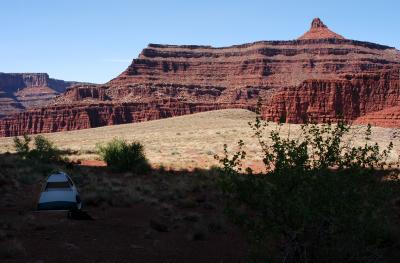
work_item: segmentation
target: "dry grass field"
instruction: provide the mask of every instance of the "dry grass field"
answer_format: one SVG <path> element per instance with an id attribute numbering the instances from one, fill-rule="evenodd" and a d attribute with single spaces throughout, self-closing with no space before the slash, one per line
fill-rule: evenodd
<path id="1" fill-rule="evenodd" d="M 245 110 L 237 109 L 229 109 L 195 114 L 147 122 L 103 127 L 84 130 L 44 134 L 47 138 L 54 142 L 56 146 L 62 149 L 71 149 L 77 153 L 68 157 L 74 160 L 92 160 L 100 158 L 95 154 L 95 147 L 97 143 L 105 143 L 116 137 L 125 139 L 129 141 L 137 140 L 144 144 L 147 156 L 151 164 L 156 167 L 163 166 L 168 169 L 180 169 L 207 168 L 218 163 L 214 159 L 214 154 L 221 154 L 223 150 L 223 144 L 228 144 L 228 148 L 233 149 L 240 138 L 245 142 L 248 155 L 248 165 L 255 167 L 260 167 L 262 158 L 259 147 L 248 124 L 249 121 L 254 121 L 255 113 Z M 372 142 L 378 142 L 380 146 L 386 147 L 391 140 L 394 144 L 394 150 L 391 155 L 389 161 L 398 163 L 398 155 L 400 151 L 400 138 L 394 136 L 395 130 L 386 128 L 373 127 Z M 365 143 L 363 133 L 367 127 L 363 126 L 356 126 L 352 128 L 351 136 L 347 138 L 354 145 Z M 281 127 L 281 135 L 296 137 L 300 136 L 300 125 L 286 124 Z M 0 152 L 13 152 L 13 145 L 12 138 L 0 138 Z M 278 127 L 276 123 L 270 123 L 266 131 L 267 132 Z"/>

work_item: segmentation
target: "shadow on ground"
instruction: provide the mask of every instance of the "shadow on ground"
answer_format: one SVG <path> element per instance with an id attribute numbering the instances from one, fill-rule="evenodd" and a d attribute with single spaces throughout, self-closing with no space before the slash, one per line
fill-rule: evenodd
<path id="1" fill-rule="evenodd" d="M 135 175 L 128 173 L 112 173 L 105 167 L 97 167 L 66 163 L 42 163 L 32 160 L 24 160 L 13 154 L 2 154 L 0 158 L 0 262 L 244 262 L 246 251 L 245 240 L 238 230 L 225 219 L 221 197 L 215 186 L 216 180 L 215 170 L 174 171 L 154 170 L 146 175 Z M 62 170 L 68 173 L 79 188 L 86 211 L 96 220 L 92 221 L 68 220 L 66 212 L 34 212 L 41 185 L 49 173 L 56 170 Z"/>

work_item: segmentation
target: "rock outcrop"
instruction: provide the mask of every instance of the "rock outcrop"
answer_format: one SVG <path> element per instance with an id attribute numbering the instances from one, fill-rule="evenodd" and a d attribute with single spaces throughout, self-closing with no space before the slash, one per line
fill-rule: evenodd
<path id="1" fill-rule="evenodd" d="M 362 116 L 355 119 L 354 124 L 362 124 L 364 125 L 369 124 L 377 126 L 382 126 L 392 128 L 399 128 L 400 126 L 400 106 L 395 106 L 393 107 L 386 108 L 384 109 L 379 111 L 375 111 Z"/>
<path id="2" fill-rule="evenodd" d="M 119 104 L 113 103 L 106 103 L 83 105 L 55 106 L 27 111 L 16 115 L 12 118 L 8 118 L 0 121 L 0 136 L 10 136 L 20 134 L 21 130 L 30 134 L 43 133 L 73 130 L 128 123 L 145 121 L 184 115 L 189 114 L 206 111 L 224 109 L 235 107 L 236 108 L 255 109 L 244 105 L 237 105 L 206 103 L 191 103 L 183 102 L 172 99 L 166 99 L 162 100 L 158 100 L 147 103 L 123 103 Z"/>
<path id="3" fill-rule="evenodd" d="M 67 88 L 81 83 L 77 82 L 72 82 L 49 78 L 48 74 L 44 73 L 0 73 L 0 117 L 10 115 L 14 113 L 20 112 L 28 108 L 44 106 L 48 102 L 56 96 L 64 92 Z"/>
<path id="4" fill-rule="evenodd" d="M 263 103 L 262 115 L 266 120 L 300 123 L 306 121 L 333 121 L 343 117 L 348 120 L 357 120 L 361 123 L 368 122 L 368 115 L 374 120 L 374 124 L 386 126 L 390 121 L 377 113 L 385 114 L 385 108 L 395 112 L 387 118 L 398 118 L 396 112 L 400 103 L 400 52 L 394 48 L 377 44 L 347 39 L 329 30 L 319 19 L 314 19 L 310 30 L 297 40 L 285 41 L 262 41 L 248 44 L 219 48 L 207 46 L 185 46 L 149 44 L 124 72 L 104 85 L 80 85 L 70 88 L 62 95 L 52 100 L 50 108 L 30 110 L 0 121 L 0 136 L 12 136 L 26 132 L 35 133 L 96 127 L 106 125 L 134 122 L 186 114 L 202 111 L 226 108 L 243 108 L 254 109 L 260 97 Z"/>
<path id="5" fill-rule="evenodd" d="M 335 33 L 328 28 L 319 18 L 315 18 L 312 22 L 310 30 L 308 31 L 300 37 L 299 38 L 300 40 L 309 39 L 329 39 L 327 38 L 336 39 L 345 39 L 344 37 L 340 35 Z"/>

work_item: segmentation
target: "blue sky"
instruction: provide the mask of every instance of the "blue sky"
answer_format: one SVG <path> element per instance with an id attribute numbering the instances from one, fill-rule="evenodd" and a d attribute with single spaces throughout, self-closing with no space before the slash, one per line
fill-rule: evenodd
<path id="1" fill-rule="evenodd" d="M 148 43 L 183 44 L 199 44 L 217 46 L 224 46 L 264 40 L 286 40 L 295 39 L 309 28 L 312 18 L 319 17 L 334 31 L 348 38 L 379 43 L 400 48 L 400 0 L 345 0 L 317 1 L 285 0 L 279 1 L 237 0 L 215 1 L 209 0 L 194 1 L 188 0 L 160 0 L 134 1 L 113 0 L 107 1 L 95 0 L 3 0 L 0 3 L 0 72 L 47 72 L 52 77 L 61 79 L 104 83 L 123 71 Z"/>

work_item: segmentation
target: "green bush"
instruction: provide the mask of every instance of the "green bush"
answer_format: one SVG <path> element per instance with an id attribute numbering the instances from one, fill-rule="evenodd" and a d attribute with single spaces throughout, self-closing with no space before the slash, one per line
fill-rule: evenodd
<path id="1" fill-rule="evenodd" d="M 16 137 L 13 138 L 14 146 L 15 149 L 17 153 L 18 154 L 23 157 L 27 157 L 28 153 L 29 153 L 30 149 L 29 145 L 31 141 L 31 137 L 27 136 L 29 135 L 24 134 L 22 138 Z"/>
<path id="2" fill-rule="evenodd" d="M 21 140 L 19 137 L 14 137 L 14 146 L 18 154 L 24 158 L 34 159 L 44 161 L 56 161 L 60 160 L 61 151 L 49 140 L 42 135 L 38 135 L 34 137 L 34 147 L 31 149 L 29 145 L 32 140 L 33 139 L 29 136 L 25 134 Z"/>
<path id="3" fill-rule="evenodd" d="M 135 173 L 146 173 L 150 170 L 150 166 L 145 156 L 144 149 L 143 145 L 139 142 L 128 143 L 124 140 L 116 138 L 104 145 L 98 145 L 96 146 L 98 153 L 107 164 L 111 168 L 116 171 L 120 172 L 131 171 Z"/>
<path id="4" fill-rule="evenodd" d="M 382 151 L 377 144 L 369 145 L 370 127 L 366 130 L 366 141 L 363 147 L 353 147 L 346 143 L 343 138 L 350 130 L 350 126 L 343 122 L 333 125 L 329 123 L 320 125 L 308 124 L 302 126 L 303 135 L 299 138 L 282 138 L 278 129 L 269 133 L 270 143 L 264 139 L 264 128 L 268 125 L 257 116 L 256 121 L 250 124 L 262 149 L 266 173 L 255 175 L 251 169 L 243 170 L 241 165 L 247 154 L 243 149 L 244 143 L 239 141 L 239 150 L 231 156 L 224 145 L 225 156 L 217 158 L 223 166 L 221 170 L 220 186 L 227 200 L 226 212 L 233 221 L 244 229 L 248 235 L 250 243 L 252 260 L 256 262 L 381 262 L 385 260 L 386 251 L 393 248 L 399 235 L 397 227 L 394 223 L 392 201 L 399 196 L 399 180 L 381 180 L 374 173 L 374 168 L 382 166 L 393 145 Z"/>
<path id="5" fill-rule="evenodd" d="M 43 136 L 39 135 L 34 137 L 34 149 L 31 150 L 29 154 L 32 158 L 38 159 L 46 161 L 56 161 L 60 159 L 60 152 L 58 148 L 54 146 L 54 144 Z"/>

